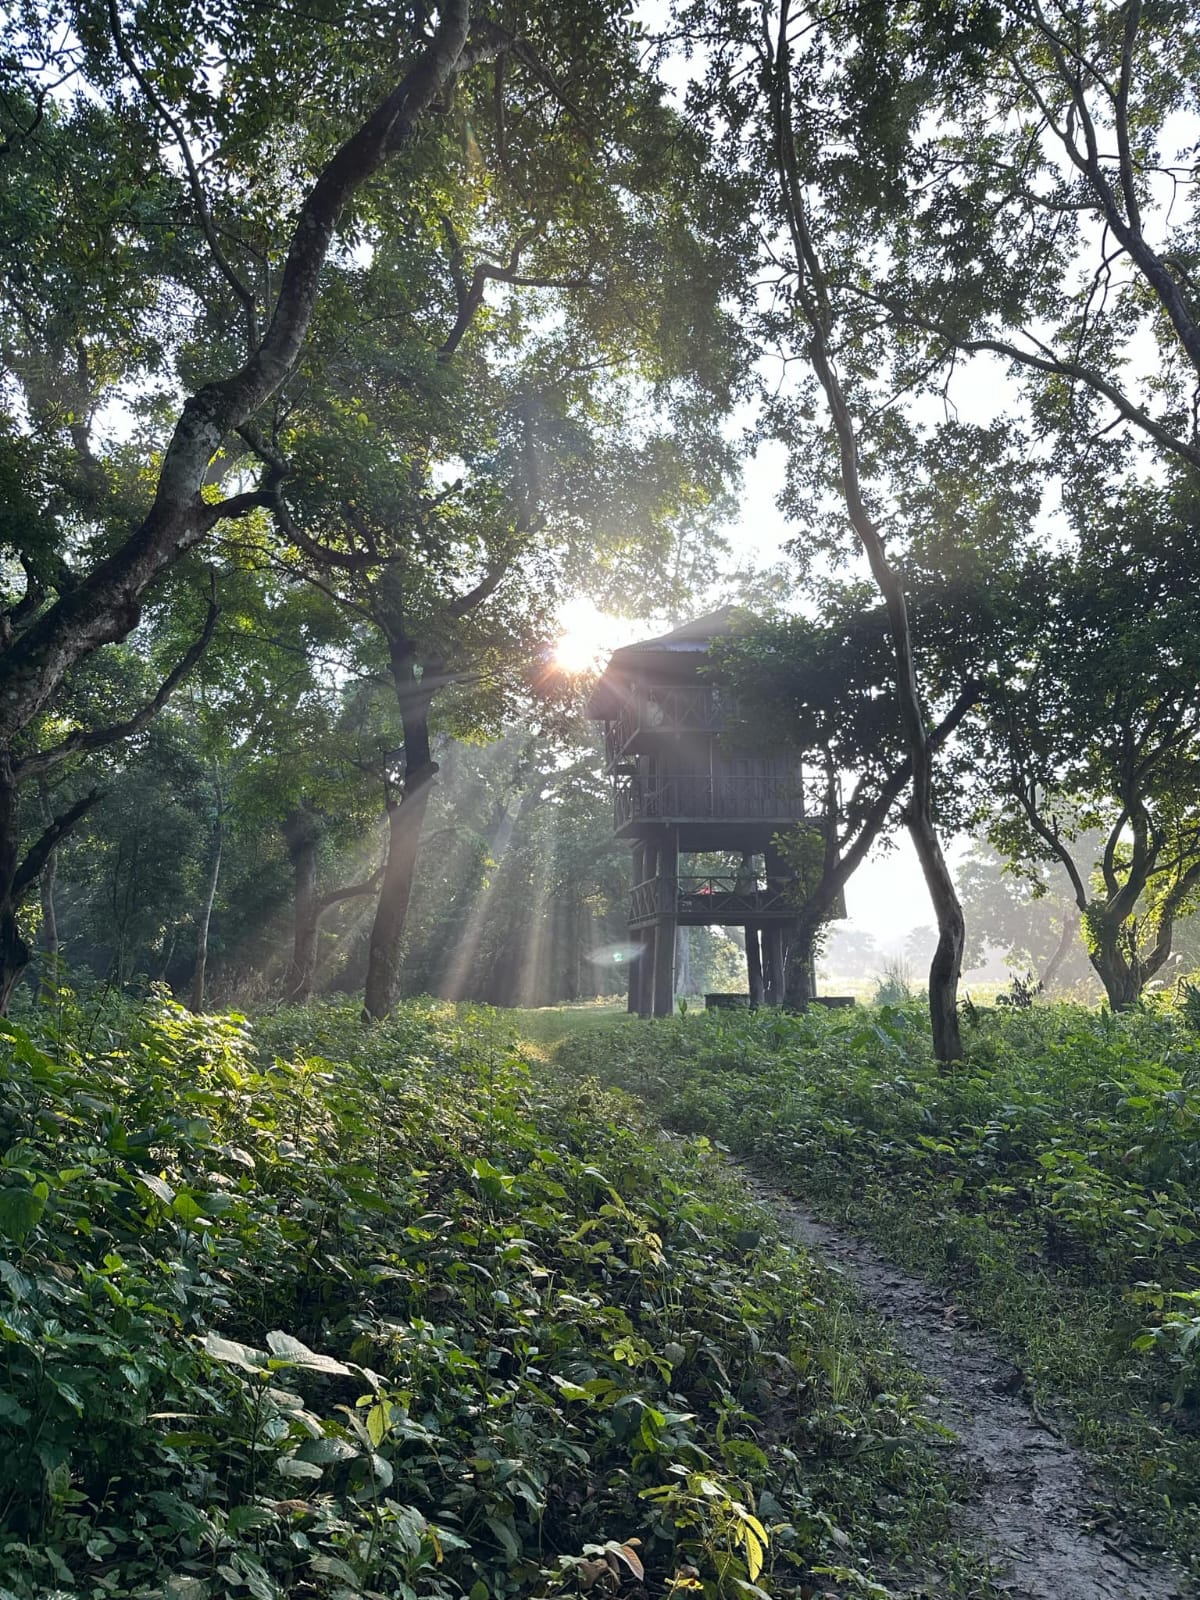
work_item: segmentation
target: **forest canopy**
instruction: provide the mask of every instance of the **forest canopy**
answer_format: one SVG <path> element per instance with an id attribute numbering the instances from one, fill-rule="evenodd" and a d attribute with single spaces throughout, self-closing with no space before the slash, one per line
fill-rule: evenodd
<path id="1" fill-rule="evenodd" d="M 10 6 L 0 57 L 0 215 L 8 248 L 0 291 L 0 535 L 5 608 L 0 650 L 0 1001 L 37 958 L 34 982 L 52 981 L 59 956 L 116 982 L 165 981 L 198 1008 L 207 994 L 306 997 L 316 985 L 361 990 L 370 1017 L 426 986 L 473 997 L 585 995 L 621 987 L 626 877 L 605 825 L 603 760 L 581 715 L 588 682 L 552 653 L 564 602 L 573 597 L 645 635 L 725 599 L 768 621 L 724 662 L 775 743 L 829 778 L 847 811 L 795 920 L 791 959 L 807 967 L 847 883 L 878 840 L 908 834 L 928 886 L 935 944 L 928 986 L 938 1053 L 962 1053 L 955 1011 L 964 951 L 1008 938 L 967 926 L 946 848 L 963 831 L 987 836 L 1034 899 L 1065 887 L 1095 972 L 1120 1007 L 1167 971 L 1198 882 L 1190 607 L 1199 379 L 1193 17 L 1185 5 L 745 6 L 710 0 L 643 12 L 624 4 L 283 7 L 251 18 L 214 0 L 180 14 L 109 4 Z M 745 547 L 765 461 L 785 463 L 777 491 L 788 551 L 771 565 Z M 704 961 L 731 972 L 728 938 L 695 934 Z"/>

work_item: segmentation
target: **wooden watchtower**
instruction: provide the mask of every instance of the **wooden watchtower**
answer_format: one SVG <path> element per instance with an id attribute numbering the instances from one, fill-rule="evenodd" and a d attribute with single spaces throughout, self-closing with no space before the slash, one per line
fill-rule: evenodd
<path id="1" fill-rule="evenodd" d="M 802 822 L 827 827 L 821 785 L 806 783 L 803 765 L 794 754 L 779 754 L 731 747 L 721 738 L 737 708 L 706 671 L 711 644 L 732 628 L 733 610 L 725 607 L 664 635 L 615 650 L 587 705 L 588 716 L 605 724 L 607 768 L 613 780 L 615 833 L 632 844 L 633 880 L 629 924 L 635 958 L 630 962 L 629 1009 L 643 1016 L 673 1012 L 677 929 L 680 925 L 744 927 L 751 1003 L 782 1004 L 785 991 L 786 945 L 796 910 L 794 877 L 772 842 L 775 835 Z M 686 871 L 688 854 L 729 851 L 741 857 L 740 869 L 718 874 Z"/>

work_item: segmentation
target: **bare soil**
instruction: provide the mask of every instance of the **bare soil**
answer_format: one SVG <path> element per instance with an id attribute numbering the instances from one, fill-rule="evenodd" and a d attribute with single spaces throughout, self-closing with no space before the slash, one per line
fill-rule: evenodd
<path id="1" fill-rule="evenodd" d="M 895 1345 L 929 1381 L 928 1410 L 956 1436 L 954 1454 L 977 1495 L 966 1509 L 962 1537 L 992 1559 L 995 1586 L 1014 1600 L 1198 1600 L 1195 1585 L 1160 1555 L 1132 1547 L 1122 1530 L 1096 1510 L 1103 1493 L 1090 1475 L 1087 1462 L 1034 1403 L 1020 1374 L 985 1331 L 973 1325 L 948 1292 L 882 1258 L 867 1242 L 823 1221 L 754 1174 L 744 1173 L 755 1196 L 774 1211 L 787 1231 L 826 1266 L 843 1275 L 861 1300 L 890 1323 Z"/>

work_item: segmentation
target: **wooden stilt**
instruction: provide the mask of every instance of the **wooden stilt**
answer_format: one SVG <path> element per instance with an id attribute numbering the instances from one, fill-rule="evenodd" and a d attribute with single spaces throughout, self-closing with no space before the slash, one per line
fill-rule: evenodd
<path id="1" fill-rule="evenodd" d="M 757 926 L 748 924 L 745 928 L 745 940 L 751 1008 L 756 1008 L 763 1003 L 764 990 L 762 956 Z"/>
<path id="2" fill-rule="evenodd" d="M 768 1004 L 775 1007 L 783 1005 L 785 981 L 783 927 L 777 924 L 764 929 L 762 934 L 763 962 L 765 969 L 765 997 Z"/>
<path id="3" fill-rule="evenodd" d="M 630 1014 L 644 1014 L 643 990 L 644 986 L 643 974 L 646 958 L 646 942 L 642 931 L 630 930 L 630 956 L 628 970 L 628 990 L 627 1009 Z M 646 861 L 647 847 L 644 841 L 639 840 L 634 842 L 632 853 L 632 882 L 635 887 L 646 878 Z"/>
<path id="4" fill-rule="evenodd" d="M 677 914 L 678 832 L 675 828 L 664 829 L 657 854 L 656 875 L 661 884 L 662 904 L 670 903 L 670 910 L 660 915 L 655 927 L 654 982 L 654 1016 L 670 1016 L 674 1010 Z"/>

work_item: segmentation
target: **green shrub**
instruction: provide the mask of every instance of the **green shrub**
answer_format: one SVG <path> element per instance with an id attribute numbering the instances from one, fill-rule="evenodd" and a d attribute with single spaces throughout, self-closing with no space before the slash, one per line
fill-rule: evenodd
<path id="1" fill-rule="evenodd" d="M 0 1591 L 7 1600 L 111 1596 L 185 1600 L 510 1595 L 631 1582 L 699 1582 L 710 1597 L 781 1584 L 788 1593 L 826 1564 L 863 1571 L 888 1534 L 876 1502 L 892 1496 L 898 1519 L 946 1502 L 945 1482 L 919 1441 L 930 1429 L 867 1326 L 830 1307 L 803 1256 L 763 1236 L 763 1220 L 730 1186 L 713 1151 L 665 1143 L 622 1099 L 590 1082 L 532 1073 L 497 1014 L 415 1002 L 367 1033 L 351 1007 L 312 1006 L 250 1024 L 238 1016 L 196 1018 L 161 999 L 144 1006 L 63 1000 L 60 1030 L 40 1037 L 6 1022 L 0 1069 Z"/>
<path id="2" fill-rule="evenodd" d="M 869 1227 L 887 1248 L 923 1271 L 941 1274 L 1007 1339 L 1012 1355 L 1037 1386 L 1068 1395 L 1084 1431 L 1122 1471 L 1130 1505 L 1194 1551 L 1200 1529 L 1200 1446 L 1196 1421 L 1200 1376 L 1195 1300 L 1200 1259 L 1200 1039 L 1185 1018 L 1163 1005 L 1120 1016 L 1064 1005 L 972 1010 L 965 1019 L 969 1059 L 949 1072 L 931 1059 L 927 1018 L 919 1006 L 897 1005 L 856 1013 L 726 1015 L 627 1024 L 601 1038 L 574 1037 L 560 1046 L 560 1063 L 639 1093 L 672 1128 L 718 1139 L 822 1204 Z"/>

